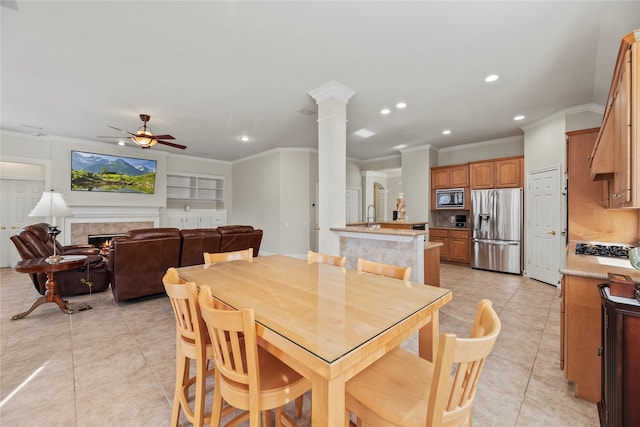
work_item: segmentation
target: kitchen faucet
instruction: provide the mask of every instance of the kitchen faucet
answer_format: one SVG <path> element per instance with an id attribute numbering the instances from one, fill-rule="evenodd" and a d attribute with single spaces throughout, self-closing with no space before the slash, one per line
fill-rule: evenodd
<path id="1" fill-rule="evenodd" d="M 372 204 L 370 204 L 367 208 L 367 214 L 366 227 L 370 227 L 372 225 L 371 222 L 375 223 L 376 222 L 375 213 L 375 206 Z M 370 213 L 370 209 L 373 208 L 373 215 L 369 215 Z"/>

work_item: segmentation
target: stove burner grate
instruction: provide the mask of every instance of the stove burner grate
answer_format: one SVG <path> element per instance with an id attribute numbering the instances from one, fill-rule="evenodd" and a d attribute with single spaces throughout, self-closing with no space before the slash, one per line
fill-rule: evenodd
<path id="1" fill-rule="evenodd" d="M 633 248 L 629 246 L 615 245 L 591 244 L 583 243 L 577 243 L 575 253 L 582 255 L 590 255 L 625 258 L 629 258 L 628 251 Z"/>

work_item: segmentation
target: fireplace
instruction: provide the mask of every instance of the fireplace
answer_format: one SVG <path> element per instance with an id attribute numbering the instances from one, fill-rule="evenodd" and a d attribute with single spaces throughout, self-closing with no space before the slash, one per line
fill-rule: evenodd
<path id="1" fill-rule="evenodd" d="M 159 212 L 158 208 L 136 208 L 114 207 L 91 207 L 75 208 L 72 209 L 74 216 L 65 218 L 64 228 L 63 232 L 64 236 L 64 244 L 86 244 L 89 240 L 89 236 L 116 236 L 125 234 L 128 230 L 147 228 L 155 228 L 159 227 Z"/>
<path id="2" fill-rule="evenodd" d="M 91 234 L 87 236 L 87 243 L 91 244 L 98 248 L 103 249 L 107 249 L 109 246 L 111 241 L 114 237 L 123 236 L 126 234 L 124 233 L 119 233 L 115 234 Z"/>

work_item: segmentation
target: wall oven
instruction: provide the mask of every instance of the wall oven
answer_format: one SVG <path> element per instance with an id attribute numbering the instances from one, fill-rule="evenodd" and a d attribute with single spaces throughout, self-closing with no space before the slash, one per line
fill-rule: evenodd
<path id="1" fill-rule="evenodd" d="M 454 189 L 440 189 L 436 190 L 436 196 L 435 201 L 436 205 L 436 209 L 465 209 L 465 188 L 456 188 Z"/>

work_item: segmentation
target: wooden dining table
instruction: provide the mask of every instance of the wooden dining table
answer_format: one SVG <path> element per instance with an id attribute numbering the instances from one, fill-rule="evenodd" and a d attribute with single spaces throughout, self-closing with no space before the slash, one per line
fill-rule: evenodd
<path id="1" fill-rule="evenodd" d="M 312 426 L 334 427 L 347 424 L 348 416 L 345 412 L 345 382 L 419 330 L 419 354 L 432 361 L 438 338 L 438 310 L 452 299 L 452 293 L 447 289 L 365 273 L 360 275 L 355 271 L 324 264 L 310 264 L 305 260 L 279 255 L 255 257 L 253 262 L 239 261 L 184 267 L 177 269 L 182 279 L 195 282 L 199 287 L 209 286 L 215 298 L 230 308 L 237 309 L 248 307 L 254 308 L 260 345 L 308 378 L 312 384 Z"/>

